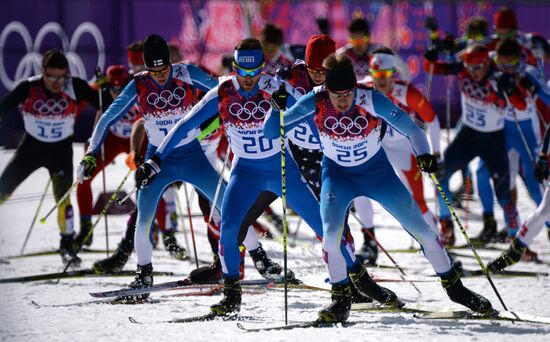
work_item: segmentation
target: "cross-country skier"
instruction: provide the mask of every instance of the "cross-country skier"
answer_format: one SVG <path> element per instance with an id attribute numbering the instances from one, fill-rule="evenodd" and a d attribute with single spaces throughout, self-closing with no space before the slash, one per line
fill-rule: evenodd
<path id="1" fill-rule="evenodd" d="M 98 95 L 83 79 L 69 76 L 68 62 L 62 51 L 50 50 L 44 54 L 42 61 L 42 74 L 23 81 L 0 102 L 0 116 L 19 105 L 24 122 L 25 134 L 17 150 L 0 177 L 0 204 L 6 201 L 16 188 L 33 172 L 42 167 L 47 168 L 53 183 L 54 198 L 57 202 L 69 189 L 73 182 L 73 151 L 72 147 L 76 110 L 79 101 L 86 101 L 95 108 L 99 108 Z M 71 260 L 73 265 L 78 265 L 81 261 L 75 254 L 74 245 L 74 229 L 73 210 L 69 196 L 59 205 L 57 219 L 61 236 L 59 251 L 64 262 Z"/>
<path id="2" fill-rule="evenodd" d="M 283 30 L 279 27 L 268 22 L 261 31 L 260 38 L 263 48 L 265 61 L 264 72 L 274 75 L 276 74 L 277 70 L 293 64 L 293 60 L 283 53 L 282 49 L 283 41 Z"/>
<path id="3" fill-rule="evenodd" d="M 346 211 L 354 197 L 367 196 L 382 204 L 420 244 L 425 255 L 439 276 L 450 299 L 478 312 L 489 312 L 492 306 L 488 300 L 464 287 L 437 235 L 428 227 L 417 205 L 397 176 L 381 147 L 381 142 L 388 123 L 409 139 L 417 156 L 417 161 L 424 172 L 437 172 L 437 159 L 432 155 L 424 132 L 400 109 L 378 91 L 357 83 L 351 59 L 344 55 L 331 54 L 323 63 L 326 73 L 325 85 L 315 88 L 285 112 L 285 131 L 290 131 L 298 124 L 312 118 L 319 134 L 324 154 L 321 195 L 321 215 L 323 222 L 323 251 L 332 286 L 332 303 L 318 314 L 322 320 L 344 321 L 348 318 L 351 304 L 349 283 L 345 268 L 346 257 L 342 252 L 340 245 Z M 269 138 L 276 138 L 280 132 L 278 116 L 269 114 L 266 120 L 264 134 Z M 365 268 L 350 271 L 350 277 L 360 291 L 365 292 L 363 278 L 369 276 Z M 280 108 L 284 108 L 287 95 L 278 90 L 272 96 Z"/>
<path id="4" fill-rule="evenodd" d="M 232 315 L 240 311 L 241 299 L 241 289 L 239 279 L 239 246 L 246 232 L 241 228 L 241 222 L 258 196 L 266 190 L 281 195 L 281 159 L 279 138 L 266 138 L 263 133 L 264 118 L 273 110 L 270 104 L 271 95 L 280 85 L 276 78 L 262 73 L 264 63 L 262 47 L 258 40 L 249 37 L 239 42 L 235 49 L 234 68 L 236 75 L 220 80 L 220 84 L 209 92 L 171 132 L 148 163 L 154 163 L 155 171 L 149 167 L 149 175 L 154 175 L 161 170 L 157 166 L 181 139 L 207 119 L 219 112 L 236 157 L 227 188 L 223 198 L 220 250 L 224 281 L 224 297 L 220 303 L 211 306 L 211 311 L 217 315 Z M 287 201 L 302 217 L 320 238 L 323 234 L 318 202 L 301 180 L 299 171 L 295 163 L 289 162 L 286 166 Z M 342 268 L 347 277 L 346 269 L 356 276 L 356 283 L 365 294 L 383 303 L 393 304 L 397 299 L 394 293 L 377 285 L 363 269 L 353 255 L 353 241 L 350 234 L 348 238 L 341 236 L 338 245 L 346 256 L 346 260 L 339 260 L 336 264 L 329 258 L 328 263 L 331 268 Z M 323 315 L 329 320 L 334 320 L 334 314 L 330 310 Z M 288 86 L 296 96 L 296 91 Z"/>

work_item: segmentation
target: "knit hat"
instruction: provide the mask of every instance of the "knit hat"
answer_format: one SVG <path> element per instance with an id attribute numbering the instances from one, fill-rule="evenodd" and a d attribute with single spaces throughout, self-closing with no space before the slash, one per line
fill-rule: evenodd
<path id="1" fill-rule="evenodd" d="M 151 34 L 145 38 L 144 42 L 143 53 L 143 57 L 145 64 L 147 68 L 170 65 L 170 55 L 168 47 L 166 41 L 160 36 L 156 34 Z"/>
<path id="2" fill-rule="evenodd" d="M 502 8 L 495 13 L 493 17 L 494 24 L 496 28 L 509 29 L 517 30 L 518 24 L 516 16 L 513 10 L 508 8 Z"/>
<path id="3" fill-rule="evenodd" d="M 327 69 L 326 71 L 325 84 L 328 90 L 335 92 L 345 91 L 353 89 L 357 85 L 357 80 L 352 66 L 349 68 L 342 69 L 336 70 L 331 70 Z"/>
<path id="4" fill-rule="evenodd" d="M 309 40 L 306 46 L 305 57 L 305 61 L 307 65 L 311 68 L 316 69 L 322 69 L 323 60 L 330 54 L 335 52 L 335 42 L 327 35 L 313 35 Z"/>
<path id="5" fill-rule="evenodd" d="M 112 65 L 107 68 L 106 73 L 107 77 L 109 78 L 109 82 L 110 86 L 115 87 L 121 87 L 123 86 L 128 82 L 129 78 L 128 69 L 123 65 Z"/>

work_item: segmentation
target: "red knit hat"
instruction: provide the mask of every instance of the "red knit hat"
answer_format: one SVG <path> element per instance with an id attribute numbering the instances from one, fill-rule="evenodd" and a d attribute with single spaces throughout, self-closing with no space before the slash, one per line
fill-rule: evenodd
<path id="1" fill-rule="evenodd" d="M 335 42 L 327 35 L 313 35 L 309 40 L 306 47 L 305 56 L 305 61 L 307 65 L 311 68 L 318 69 L 322 69 L 323 60 L 327 57 L 332 53 L 335 53 Z"/>
<path id="2" fill-rule="evenodd" d="M 516 16 L 513 10 L 509 8 L 501 8 L 494 14 L 493 18 L 494 24 L 496 28 L 508 29 L 512 29 L 517 30 L 518 24 Z"/>

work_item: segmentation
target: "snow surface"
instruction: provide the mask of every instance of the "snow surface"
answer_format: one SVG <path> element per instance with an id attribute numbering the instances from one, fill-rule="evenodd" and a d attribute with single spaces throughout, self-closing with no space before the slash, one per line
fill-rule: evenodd
<path id="1" fill-rule="evenodd" d="M 202 322 L 183 324 L 158 323 L 138 325 L 128 322 L 129 315 L 144 323 L 207 313 L 210 304 L 217 302 L 222 296 L 197 296 L 177 297 L 175 291 L 152 294 L 161 302 L 135 305 L 77 304 L 92 300 L 88 292 L 117 289 L 130 282 L 132 277 L 62 279 L 57 285 L 54 281 L 0 284 L 0 337 L 2 341 L 152 341 L 235 341 L 313 341 L 319 339 L 327 341 L 438 340 L 550 341 L 550 326 L 498 321 L 419 320 L 406 313 L 353 312 L 348 320 L 365 322 L 348 328 L 303 329 L 250 333 L 239 330 L 235 322 Z M 59 255 L 5 259 L 19 253 L 47 179 L 47 170 L 41 169 L 30 176 L 0 208 L 0 278 L 62 271 Z M 508 308 L 518 311 L 550 317 L 550 278 L 493 278 Z M 299 232 L 296 247 L 288 247 L 289 267 L 307 284 L 330 288 L 324 281 L 327 276 L 320 257 L 320 245 L 304 223 Z M 247 327 L 284 324 L 284 299 L 282 289 L 259 293 L 244 293 L 241 314 L 254 319 L 241 323 Z M 331 301 L 329 292 L 290 290 L 288 295 L 289 323 L 309 321 L 316 318 L 318 310 Z M 446 309 L 459 309 L 463 307 L 450 302 L 439 283 L 416 283 L 423 295 L 418 295 L 409 283 L 383 283 L 393 290 L 404 300 Z M 412 240 L 390 215 L 375 205 L 378 240 L 388 249 L 409 248 Z M 36 223 L 25 252 L 33 252 L 56 249 L 60 243 L 55 214 L 44 224 Z M 161 244 L 154 254 L 154 270 L 176 272 L 180 277 L 155 277 L 156 283 L 181 279 L 195 267 L 193 262 L 172 260 Z M 410 277 L 434 274 L 426 259 L 419 253 L 393 253 L 394 257 Z M 548 271 L 550 248 L 545 230 L 536 238 L 532 247 L 547 264 L 520 263 L 510 269 Z M 199 216 L 194 221 L 199 256 L 203 259 L 211 259 L 204 221 Z M 485 277 L 464 279 L 468 287 L 488 297 L 496 308 L 502 308 Z M 107 179 L 108 189 L 115 189 L 127 171 L 122 155 L 108 168 Z M 109 242 L 112 250 L 125 230 L 126 216 L 110 216 L 109 221 Z M 482 227 L 479 201 L 470 202 L 469 234 L 475 236 Z M 527 196 L 524 185 L 520 185 L 519 209 L 523 218 L 536 207 Z M 264 240 L 264 246 L 275 259 L 282 262 L 282 243 Z M 105 226 L 100 222 L 91 248 L 105 249 Z M 82 267 L 88 267 L 105 254 L 82 253 Z M 398 277 L 397 269 L 371 269 L 371 274 Z M 0 170 L 4 169 L 14 151 L 0 150 Z M 259 275 L 247 257 L 246 275 L 248 279 L 258 279 Z M 42 217 L 54 204 L 53 196 L 49 193 L 40 212 Z M 350 219 L 358 248 L 362 242 L 358 224 Z M 485 262 L 498 255 L 497 251 L 479 251 Z M 75 166 L 82 156 L 83 146 L 75 144 Z M 477 268 L 474 258 L 462 258 L 465 267 Z M 135 270 L 136 259 L 134 254 L 126 266 L 128 270 Z M 504 226 L 500 209 L 495 206 L 499 228 Z M 297 217 L 291 216 L 288 221 L 292 232 L 296 227 Z M 97 177 L 93 186 L 96 194 L 101 187 L 101 177 Z M 428 197 L 433 199 L 433 187 L 425 184 Z M 379 264 L 390 265 L 389 259 L 381 254 Z M 192 205 L 192 213 L 200 213 L 195 198 Z M 459 211 L 460 218 L 466 222 L 465 211 Z M 71 197 L 78 217 L 75 194 Z M 125 187 L 128 192 L 134 184 L 131 180 Z M 457 244 L 464 244 L 464 239 L 459 234 Z M 40 309 L 31 304 L 32 299 L 40 304 Z M 69 304 L 60 308 L 50 305 Z M 178 238 L 182 245 L 184 240 L 181 234 Z M 182 190 L 179 197 L 185 201 Z M 280 211 L 280 202 L 274 207 Z"/>

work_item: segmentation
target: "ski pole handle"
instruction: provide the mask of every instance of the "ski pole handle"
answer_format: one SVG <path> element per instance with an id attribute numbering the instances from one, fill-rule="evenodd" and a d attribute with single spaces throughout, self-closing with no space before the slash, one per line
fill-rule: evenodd
<path id="1" fill-rule="evenodd" d="M 70 194 L 74 188 L 79 184 L 78 180 L 73 183 L 69 189 L 54 206 L 50 210 L 45 216 L 40 219 L 40 224 L 45 224 L 48 217 L 70 196 Z"/>

